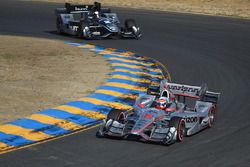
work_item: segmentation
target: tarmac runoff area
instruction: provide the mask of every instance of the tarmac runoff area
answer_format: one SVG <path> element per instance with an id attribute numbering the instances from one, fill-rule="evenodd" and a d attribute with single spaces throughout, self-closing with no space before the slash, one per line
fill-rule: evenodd
<path id="1" fill-rule="evenodd" d="M 52 40 L 37 38 L 10 36 L 0 36 L 0 86 L 0 124 L 22 118 L 42 110 L 60 105 L 67 101 L 71 101 L 89 94 L 95 90 L 97 86 L 99 86 L 106 82 L 107 76 L 111 69 L 107 62 L 102 57 L 97 55 L 92 52 L 82 51 L 81 49 L 68 45 L 61 41 Z"/>

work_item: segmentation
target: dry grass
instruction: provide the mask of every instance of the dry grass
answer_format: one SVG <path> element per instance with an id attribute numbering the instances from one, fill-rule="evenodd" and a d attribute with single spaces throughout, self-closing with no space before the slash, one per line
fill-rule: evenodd
<path id="1" fill-rule="evenodd" d="M 237 17 L 250 18 L 250 0 L 149 0 L 151 1 L 145 0 L 100 0 L 101 3 L 106 6 L 115 6 L 124 7 L 139 8 L 156 10 L 169 11 L 181 12 L 196 13 L 213 15 L 217 15 L 230 16 Z M 38 0 L 41 1 L 62 2 L 82 3 L 89 3 L 91 4 L 95 1 L 91 0 Z"/>
<path id="2" fill-rule="evenodd" d="M 105 60 L 100 57 L 88 52 L 84 52 L 78 48 L 67 45 L 62 42 L 50 40 L 24 37 L 0 36 L 0 89 L 0 123 L 17 119 L 31 114 L 43 109 L 54 107 L 68 101 L 74 100 L 83 96 L 95 90 L 96 87 L 104 83 L 106 79 L 106 75 L 110 70 Z"/>

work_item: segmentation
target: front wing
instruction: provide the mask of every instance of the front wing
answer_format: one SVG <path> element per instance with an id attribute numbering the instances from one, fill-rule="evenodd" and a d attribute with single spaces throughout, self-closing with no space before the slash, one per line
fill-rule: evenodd
<path id="1" fill-rule="evenodd" d="M 158 128 L 148 127 L 153 129 L 150 129 L 150 134 L 148 133 L 147 132 L 148 129 L 143 130 L 145 131 L 137 132 L 133 132 L 131 131 L 133 126 L 132 124 L 128 122 L 124 124 L 118 122 L 110 119 L 111 120 L 105 121 L 103 122 L 98 131 L 98 136 L 106 137 L 104 136 L 116 137 L 125 139 L 132 138 L 130 137 L 135 138 L 140 140 L 145 141 L 159 142 L 165 144 L 171 144 L 175 142 L 176 140 L 177 132 L 175 128 L 174 127 L 164 128 Z"/>

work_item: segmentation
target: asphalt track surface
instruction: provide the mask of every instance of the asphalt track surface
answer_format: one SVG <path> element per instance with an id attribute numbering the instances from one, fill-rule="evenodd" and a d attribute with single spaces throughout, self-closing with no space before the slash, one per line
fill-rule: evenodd
<path id="1" fill-rule="evenodd" d="M 141 10 L 116 9 L 122 20 L 126 17 L 134 17 L 142 29 L 144 37 L 140 40 L 102 40 L 89 42 L 103 46 L 124 49 L 157 59 L 167 66 L 175 82 L 198 85 L 206 82 L 211 90 L 218 91 L 222 93 L 216 122 L 212 128 L 191 137 L 187 137 L 183 143 L 178 143 L 170 146 L 166 146 L 129 141 L 106 139 L 99 139 L 95 137 L 96 128 L 38 145 L 0 155 L 0 166 L 9 167 L 57 167 L 70 166 L 79 167 L 86 166 L 90 167 L 99 166 L 190 166 L 214 166 L 229 167 L 250 166 L 250 105 L 249 101 L 250 87 L 250 21 L 246 20 L 218 17 L 183 14 L 156 12 Z M 55 29 L 55 17 L 53 13 L 53 9 L 62 5 L 32 2 L 1 1 L 0 20 L 0 34 L 39 37 L 81 42 L 82 40 L 66 36 L 60 36 L 54 33 Z"/>

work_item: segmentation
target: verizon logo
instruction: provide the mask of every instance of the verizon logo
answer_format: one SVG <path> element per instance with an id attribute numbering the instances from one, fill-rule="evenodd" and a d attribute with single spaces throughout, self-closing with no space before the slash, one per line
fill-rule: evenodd
<path id="1" fill-rule="evenodd" d="M 189 92 L 196 93 L 199 91 L 199 88 L 187 87 L 183 85 L 182 86 L 174 85 L 169 85 L 169 89 L 175 91 Z"/>

